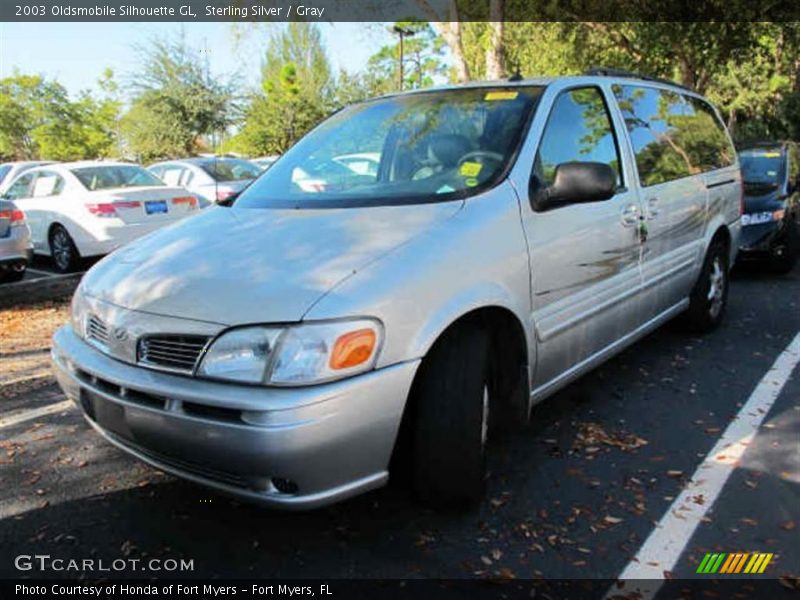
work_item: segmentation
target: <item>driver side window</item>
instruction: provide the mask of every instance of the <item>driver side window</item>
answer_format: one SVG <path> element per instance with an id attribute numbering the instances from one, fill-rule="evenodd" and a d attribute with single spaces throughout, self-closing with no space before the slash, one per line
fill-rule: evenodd
<path id="1" fill-rule="evenodd" d="M 556 167 L 560 164 L 570 162 L 597 162 L 609 165 L 617 175 L 617 186 L 622 185 L 621 170 L 619 152 L 609 114 L 601 91 L 593 86 L 565 91 L 555 100 L 544 131 L 535 160 L 534 173 L 540 185 L 547 187 L 553 183 Z"/>

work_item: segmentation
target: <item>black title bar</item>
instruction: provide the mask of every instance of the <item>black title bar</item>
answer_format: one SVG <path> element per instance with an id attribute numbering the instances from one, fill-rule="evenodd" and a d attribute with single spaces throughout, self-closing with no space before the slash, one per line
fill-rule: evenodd
<path id="1" fill-rule="evenodd" d="M 0 4 L 0 21 L 13 22 L 59 21 L 68 22 L 90 21 L 169 22 L 217 21 L 238 22 L 283 22 L 290 21 L 339 22 L 343 21 L 376 22 L 409 20 L 442 21 L 489 21 L 489 0 L 152 0 L 77 0 L 55 1 L 3 0 Z M 512 22 L 583 21 L 615 21 L 728 22 L 764 21 L 780 22 L 800 21 L 800 2 L 754 2 L 750 0 L 706 0 L 702 2 L 683 0 L 568 0 L 505 0 L 503 20 Z"/>

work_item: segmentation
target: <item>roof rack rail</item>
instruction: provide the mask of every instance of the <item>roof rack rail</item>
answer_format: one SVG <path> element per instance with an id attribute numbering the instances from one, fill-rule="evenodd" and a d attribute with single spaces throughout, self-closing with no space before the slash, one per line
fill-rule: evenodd
<path id="1" fill-rule="evenodd" d="M 586 71 L 584 75 L 591 76 L 602 76 L 626 78 L 633 78 L 665 84 L 692 91 L 688 86 L 666 79 L 640 74 L 622 69 L 602 67 L 603 66 L 594 66 Z"/>

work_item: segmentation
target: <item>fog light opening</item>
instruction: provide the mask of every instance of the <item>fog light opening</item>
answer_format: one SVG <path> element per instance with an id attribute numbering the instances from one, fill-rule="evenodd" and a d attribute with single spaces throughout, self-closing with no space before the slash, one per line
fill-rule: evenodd
<path id="1" fill-rule="evenodd" d="M 298 491 L 298 485 L 294 482 L 290 480 L 283 478 L 277 477 L 273 477 L 271 481 L 273 485 L 280 493 L 287 494 L 296 494 Z"/>

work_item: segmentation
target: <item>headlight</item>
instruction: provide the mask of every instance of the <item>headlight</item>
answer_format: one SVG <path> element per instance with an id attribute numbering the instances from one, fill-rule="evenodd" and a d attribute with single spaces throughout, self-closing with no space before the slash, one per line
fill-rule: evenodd
<path id="1" fill-rule="evenodd" d="M 269 360 L 275 347 L 275 343 L 281 332 L 277 329 L 254 327 L 233 330 L 224 334 L 215 341 L 205 355 L 198 371 L 201 376 L 253 383 L 263 382 Z"/>
<path id="2" fill-rule="evenodd" d="M 70 320 L 72 328 L 75 334 L 81 338 L 83 338 L 85 334 L 85 324 L 88 307 L 85 297 L 83 293 L 83 289 L 81 285 L 79 285 L 74 293 L 71 304 L 71 315 Z"/>
<path id="3" fill-rule="evenodd" d="M 373 368 L 382 342 L 383 331 L 380 323 L 372 319 L 353 320 L 306 324 L 284 328 L 252 327 L 231 330 L 218 337 L 209 348 L 198 369 L 199 376 L 253 383 L 261 383 L 282 386 L 293 386 L 315 384 L 334 380 L 364 372 Z"/>

